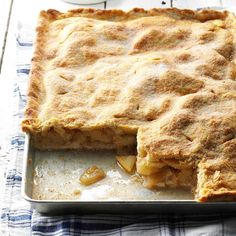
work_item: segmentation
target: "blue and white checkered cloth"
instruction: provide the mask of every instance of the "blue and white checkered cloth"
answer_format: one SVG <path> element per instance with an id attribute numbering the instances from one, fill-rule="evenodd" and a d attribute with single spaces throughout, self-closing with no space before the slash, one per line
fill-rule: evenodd
<path id="1" fill-rule="evenodd" d="M 18 34 L 16 35 L 17 53 L 17 64 L 16 68 L 17 74 L 14 83 L 14 88 L 11 96 L 14 96 L 14 112 L 13 116 L 14 132 L 11 137 L 6 157 L 0 157 L 0 162 L 6 162 L 5 175 L 5 183 L 4 188 L 0 190 L 3 199 L 0 203 L 0 235 L 14 235 L 18 236 L 35 235 L 99 235 L 103 236 L 107 235 L 130 235 L 161 235 L 165 236 L 170 235 L 181 235 L 193 236 L 198 235 L 205 236 L 236 235 L 236 215 L 219 214 L 197 215 L 179 215 L 175 212 L 170 216 L 157 215 L 75 215 L 55 216 L 51 217 L 42 215 L 31 209 L 29 204 L 22 198 L 20 193 L 22 178 L 21 179 L 22 169 L 22 157 L 24 149 L 24 136 L 19 127 L 19 122 L 23 115 L 23 112 L 26 101 L 26 88 L 30 66 L 30 60 L 32 53 L 32 30 L 24 25 L 18 24 Z"/>

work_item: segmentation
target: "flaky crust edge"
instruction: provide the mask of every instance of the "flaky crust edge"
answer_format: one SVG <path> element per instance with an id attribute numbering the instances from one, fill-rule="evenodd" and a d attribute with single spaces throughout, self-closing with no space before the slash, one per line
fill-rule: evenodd
<path id="1" fill-rule="evenodd" d="M 221 12 L 213 10 L 199 10 L 195 11 L 186 9 L 168 8 L 159 9 L 155 8 L 149 10 L 145 10 L 141 8 L 135 8 L 129 11 L 124 11 L 116 9 L 110 10 L 86 9 L 81 9 L 76 9 L 63 13 L 53 9 L 50 9 L 46 11 L 41 11 L 39 15 L 36 31 L 36 38 L 34 44 L 34 50 L 29 77 L 28 94 L 28 99 L 25 111 L 25 117 L 21 124 L 23 132 L 31 133 L 40 132 L 45 124 L 43 124 L 38 117 L 40 109 L 40 106 L 44 98 L 45 93 L 43 83 L 43 69 L 41 65 L 44 55 L 43 51 L 47 28 L 50 23 L 54 21 L 71 17 L 84 17 L 102 20 L 123 21 L 140 17 L 162 15 L 168 15 L 179 20 L 184 19 L 195 19 L 203 22 L 208 20 L 219 19 L 225 19 L 228 17 L 234 15 L 225 10 Z M 60 122 L 60 121 L 56 119 L 56 125 L 63 126 L 65 121 Z M 46 123 L 52 127 L 54 118 L 52 121 Z M 78 128 L 75 124 L 74 128 Z"/>
<path id="2" fill-rule="evenodd" d="M 202 195 L 197 195 L 197 199 L 196 200 L 200 202 L 212 202 L 210 201 L 219 202 L 225 202 L 230 201 L 228 202 L 236 201 L 236 191 L 232 190 L 226 191 L 219 191 L 221 190 L 213 192 L 209 191 L 206 193 Z"/>

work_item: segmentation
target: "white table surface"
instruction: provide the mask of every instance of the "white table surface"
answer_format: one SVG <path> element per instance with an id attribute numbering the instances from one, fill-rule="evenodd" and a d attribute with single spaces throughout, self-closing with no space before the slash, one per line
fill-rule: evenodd
<path id="1" fill-rule="evenodd" d="M 194 9 L 199 8 L 212 7 L 216 8 L 223 7 L 236 7 L 236 0 L 160 0 L 108 0 L 103 3 L 94 5 L 84 6 L 71 4 L 58 0 L 2 0 L 0 3 L 0 158 L 3 159 L 6 155 L 7 149 L 6 144 L 11 131 L 11 128 L 9 122 L 11 120 L 12 112 L 11 86 L 13 81 L 16 76 L 15 69 L 16 48 L 15 47 L 15 35 L 17 22 L 21 21 L 22 23 L 34 26 L 36 22 L 37 16 L 40 10 L 52 8 L 64 11 L 74 8 L 89 7 L 103 9 L 121 8 L 122 9 L 130 9 L 134 7 L 150 8 L 157 7 L 167 7 L 190 8 Z M 0 189 L 3 182 L 4 165 L 7 165 L 2 160 L 0 163 Z"/>

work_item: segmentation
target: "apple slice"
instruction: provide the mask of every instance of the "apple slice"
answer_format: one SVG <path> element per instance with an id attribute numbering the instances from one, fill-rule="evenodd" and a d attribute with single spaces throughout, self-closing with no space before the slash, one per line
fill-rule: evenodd
<path id="1" fill-rule="evenodd" d="M 135 168 L 136 160 L 136 156 L 132 155 L 129 155 L 125 156 L 116 156 L 117 161 L 122 168 L 127 172 L 130 174 L 132 174 L 134 172 Z"/>
<path id="2" fill-rule="evenodd" d="M 95 183 L 99 181 L 104 178 L 105 178 L 106 175 L 104 171 L 100 168 L 96 166 L 92 166 L 88 168 L 80 177 L 80 182 L 84 185 L 90 185 Z"/>

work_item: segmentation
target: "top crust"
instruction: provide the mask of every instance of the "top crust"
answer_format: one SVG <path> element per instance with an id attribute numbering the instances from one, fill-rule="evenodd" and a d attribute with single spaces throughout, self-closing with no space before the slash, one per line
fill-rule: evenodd
<path id="1" fill-rule="evenodd" d="M 142 37 L 133 46 L 133 50 L 126 53 L 130 55 L 144 53 L 148 51 L 152 52 L 158 49 L 152 47 L 148 48 L 148 45 L 144 45 L 146 40 L 152 40 L 156 37 L 158 41 L 162 37 L 157 30 L 153 29 L 146 33 L 145 30 L 146 26 L 150 24 L 151 29 L 152 24 L 146 22 L 145 18 L 154 17 L 157 19 L 165 19 L 161 25 L 168 28 L 171 25 L 169 24 L 184 21 L 188 29 L 193 23 L 220 20 L 227 28 L 227 23 L 229 20 L 232 24 L 233 15 L 227 11 L 221 12 L 210 10 L 195 11 L 189 10 L 181 10 L 173 8 L 169 9 L 155 9 L 147 10 L 136 8 L 128 12 L 125 12 L 121 10 L 107 10 L 81 9 L 71 10 L 65 13 L 62 13 L 56 10 L 51 9 L 47 11 L 42 11 L 40 14 L 36 31 L 35 51 L 32 60 L 32 64 L 31 68 L 27 107 L 25 113 L 25 118 L 22 124 L 23 130 L 27 132 L 36 132 L 41 130 L 46 125 L 50 126 L 51 122 L 45 123 L 47 119 L 42 120 L 39 116 L 48 91 L 46 91 L 44 78 L 46 69 L 45 70 L 46 65 L 45 61 L 51 62 L 59 54 L 55 48 L 51 50 L 51 44 L 53 44 L 53 37 L 57 36 L 67 23 L 67 20 L 75 21 L 75 24 L 82 24 L 85 22 L 79 20 L 90 18 L 95 21 L 90 24 L 96 24 L 95 20 L 102 20 L 106 22 L 117 22 L 113 24 L 120 23 L 122 26 L 137 19 L 143 19 L 141 23 L 144 26 L 136 29 L 137 40 L 139 35 Z M 114 37 L 126 37 L 121 33 L 122 29 L 118 29 L 112 32 L 112 27 L 108 27 L 108 31 L 104 32 L 112 40 L 117 41 L 117 38 L 111 38 Z M 174 40 L 175 37 L 188 37 L 188 32 L 181 32 L 181 30 L 177 36 L 174 31 L 172 38 L 166 40 Z M 61 118 L 56 122 L 63 126 L 68 124 L 68 118 L 67 120 L 63 114 L 63 119 Z M 82 123 L 77 120 L 76 124 L 73 122 L 72 126 L 81 127 Z M 55 65 L 52 65 L 51 69 L 54 68 L 63 67 L 63 63 Z M 210 36 L 206 35 L 201 37 L 206 37 L 205 41 L 211 41 Z M 93 58 L 98 56 L 92 53 L 89 58 L 93 61 Z M 196 86 L 202 86 L 203 83 L 198 81 Z M 113 56 L 111 52 L 104 52 L 109 56 Z M 78 58 L 78 66 L 81 62 L 82 58 Z M 130 42 L 134 39 L 131 34 Z M 188 59 L 181 58 L 179 59 L 188 61 Z M 90 39 L 90 41 L 96 41 L 96 37 L 95 39 Z M 71 58 L 65 58 L 68 62 Z M 64 68 L 72 66 L 64 65 Z M 69 57 L 74 57 L 75 55 L 69 55 Z M 51 118 L 58 118 L 51 115 Z M 178 49 L 182 50 L 182 46 Z M 116 33 L 116 36 L 111 35 Z M 181 56 L 184 57 L 184 52 Z M 84 46 L 91 46 L 88 44 Z M 161 45 L 160 50 L 161 52 L 162 50 Z M 55 29 L 53 25 L 56 25 Z M 87 28 L 85 31 L 89 31 Z M 62 46 L 62 44 L 56 46 Z"/>

